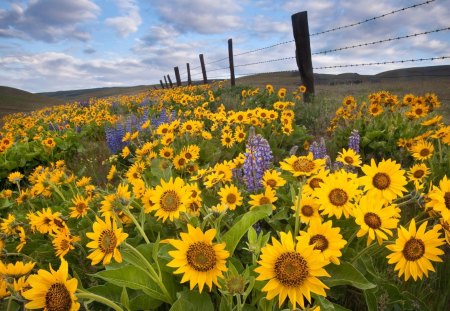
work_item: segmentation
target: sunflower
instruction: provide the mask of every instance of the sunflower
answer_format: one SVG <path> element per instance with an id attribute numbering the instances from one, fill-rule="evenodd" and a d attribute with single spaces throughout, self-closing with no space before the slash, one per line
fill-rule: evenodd
<path id="1" fill-rule="evenodd" d="M 93 241 L 86 244 L 87 247 L 93 249 L 92 253 L 87 258 L 92 260 L 92 265 L 95 265 L 101 261 L 105 265 L 109 264 L 112 258 L 114 258 L 116 262 L 122 262 L 122 257 L 118 247 L 128 236 L 128 234 L 122 232 L 123 228 L 117 228 L 115 220 L 106 216 L 105 221 L 96 216 L 96 221 L 93 225 L 93 232 L 87 232 L 86 236 Z"/>
<path id="2" fill-rule="evenodd" d="M 360 155 L 356 153 L 353 149 L 349 148 L 350 149 L 343 149 L 342 152 L 338 153 L 338 157 L 335 160 L 347 165 L 355 167 L 360 167 L 361 165 L 361 159 Z"/>
<path id="3" fill-rule="evenodd" d="M 245 140 L 246 136 L 246 134 L 244 130 L 241 126 L 237 126 L 235 130 L 234 137 L 235 141 L 239 143 Z"/>
<path id="4" fill-rule="evenodd" d="M 300 208 L 299 213 L 300 221 L 308 224 L 312 221 L 319 221 L 319 223 L 322 219 L 319 212 L 320 205 L 317 199 L 314 198 L 303 194 L 300 200 Z M 296 211 L 296 207 L 295 205 L 290 208 L 295 211 Z M 297 197 L 296 200 L 297 202 Z"/>
<path id="5" fill-rule="evenodd" d="M 347 241 L 345 241 L 340 233 L 340 227 L 332 227 L 332 222 L 331 220 L 324 223 L 319 222 L 311 222 L 309 227 L 307 231 L 301 231 L 300 235 L 297 239 L 299 244 L 308 245 L 313 245 L 315 250 L 319 250 L 324 260 L 331 262 L 334 264 L 339 265 L 340 263 L 339 257 L 343 256 L 341 250 L 347 243 Z"/>
<path id="6" fill-rule="evenodd" d="M 174 166 L 176 170 L 183 170 L 186 166 L 188 161 L 187 160 L 184 156 L 183 154 L 178 154 L 180 155 L 175 156 L 172 161 L 173 165 Z"/>
<path id="7" fill-rule="evenodd" d="M 186 162 L 191 162 L 196 160 L 199 158 L 200 154 L 200 148 L 196 145 L 190 145 L 188 146 L 184 146 L 180 154 L 188 161 Z"/>
<path id="8" fill-rule="evenodd" d="M 383 240 L 387 240 L 388 236 L 392 236 L 392 229 L 396 229 L 399 220 L 397 211 L 395 206 L 391 205 L 385 206 L 380 201 L 370 200 L 367 196 L 363 196 L 360 200 L 358 206 L 354 210 L 354 215 L 356 223 L 361 227 L 357 234 L 357 237 L 361 237 L 368 234 L 367 247 L 376 239 L 381 246 Z"/>
<path id="9" fill-rule="evenodd" d="M 232 134 L 224 132 L 221 136 L 221 140 L 222 146 L 227 147 L 225 148 L 230 148 L 234 145 L 235 141 Z"/>
<path id="10" fill-rule="evenodd" d="M 77 194 L 72 200 L 73 206 L 68 209 L 72 211 L 69 216 L 72 218 L 78 218 L 86 216 L 89 209 L 88 205 L 89 203 L 89 199 Z"/>
<path id="11" fill-rule="evenodd" d="M 190 193 L 186 192 L 185 185 L 183 179 L 176 177 L 175 182 L 171 176 L 170 181 L 166 182 L 161 179 L 161 185 L 156 186 L 156 187 L 149 198 L 154 205 L 150 207 L 150 210 L 156 210 L 155 216 L 156 216 L 164 222 L 168 219 L 172 221 L 180 216 L 180 212 L 186 212 L 186 206 L 188 203 Z"/>
<path id="12" fill-rule="evenodd" d="M 371 116 L 377 116 L 383 113 L 383 107 L 381 105 L 372 103 L 369 107 L 368 110 Z"/>
<path id="13" fill-rule="evenodd" d="M 274 91 L 274 89 L 272 85 L 271 84 L 267 84 L 265 88 L 266 88 L 266 89 L 270 96 Z"/>
<path id="14" fill-rule="evenodd" d="M 411 149 L 412 156 L 417 160 L 422 160 L 420 161 L 426 160 L 432 157 L 433 156 L 434 148 L 433 144 L 429 142 L 422 140 L 413 145 Z"/>
<path id="15" fill-rule="evenodd" d="M 58 212 L 52 213 L 51 208 L 47 208 L 35 213 L 30 212 L 27 216 L 32 231 L 38 231 L 43 234 L 46 234 L 52 232 L 57 232 L 64 222 L 60 217 L 60 213 Z"/>
<path id="16" fill-rule="evenodd" d="M 285 185 L 286 184 L 286 180 L 285 179 L 281 177 L 281 173 L 275 170 L 266 170 L 262 178 L 262 185 L 265 187 L 270 187 L 275 190 Z"/>
<path id="17" fill-rule="evenodd" d="M 54 234 L 54 238 L 52 241 L 56 256 L 63 258 L 69 251 L 74 249 L 75 248 L 73 244 L 81 240 L 80 239 L 80 238 L 76 236 L 71 235 L 67 230 L 60 230 L 58 233 Z"/>
<path id="18" fill-rule="evenodd" d="M 7 236 L 9 235 L 13 235 L 15 233 L 15 229 L 17 225 L 15 216 L 14 215 L 10 213 L 11 214 L 8 214 L 7 218 L 3 219 L 2 223 L 0 224 L 0 228 L 1 232 Z"/>
<path id="19" fill-rule="evenodd" d="M 275 206 L 272 204 L 277 200 L 276 193 L 271 187 L 266 187 L 264 193 L 254 195 L 250 195 L 250 199 L 251 199 L 248 203 L 250 206 L 250 210 L 259 206 L 268 204 L 272 206 L 272 210 L 275 210 Z"/>
<path id="20" fill-rule="evenodd" d="M 221 203 L 226 206 L 231 210 L 235 210 L 236 208 L 237 207 L 242 205 L 242 199 L 243 199 L 237 187 L 233 185 L 226 185 L 219 190 L 218 194 L 220 195 L 221 199 Z"/>
<path id="21" fill-rule="evenodd" d="M 409 181 L 412 181 L 415 185 L 417 189 L 421 183 L 422 184 L 427 177 L 430 173 L 430 170 L 425 163 L 421 163 L 413 165 L 408 172 L 408 177 Z"/>
<path id="22" fill-rule="evenodd" d="M 407 281 L 411 276 L 416 281 L 418 276 L 421 280 L 424 273 L 428 278 L 428 271 L 435 271 L 430 261 L 442 262 L 442 259 L 438 256 L 444 254 L 443 250 L 437 248 L 445 243 L 444 239 L 440 238 L 440 225 L 436 225 L 430 230 L 426 232 L 426 229 L 428 222 L 424 222 L 416 231 L 416 224 L 413 217 L 409 226 L 409 231 L 401 225 L 398 231 L 398 237 L 394 244 L 385 246 L 393 253 L 387 256 L 389 264 L 396 264 L 394 269 L 395 271 L 399 270 L 399 277 L 405 274 L 405 280 Z"/>
<path id="23" fill-rule="evenodd" d="M 165 146 L 167 147 L 163 147 L 159 152 L 159 155 L 164 158 L 168 159 L 172 159 L 174 155 L 174 151 L 173 148 L 169 147 Z"/>
<path id="24" fill-rule="evenodd" d="M 343 213 L 346 218 L 353 214 L 354 203 L 352 202 L 358 193 L 358 185 L 355 179 L 349 180 L 349 175 L 343 173 L 343 170 L 329 175 L 325 179 L 320 188 L 317 189 L 315 193 L 321 205 L 322 214 L 328 215 L 330 217 L 334 216 L 339 220 L 342 216 Z"/>
<path id="25" fill-rule="evenodd" d="M 43 145 L 49 148 L 54 148 L 56 145 L 56 143 L 53 138 L 47 138 L 42 141 L 42 145 Z"/>
<path id="26" fill-rule="evenodd" d="M 34 267 L 36 263 L 34 262 L 29 262 L 25 263 L 22 261 L 17 261 L 14 263 L 10 263 L 6 264 L 2 261 L 0 261 L 0 275 L 6 276 L 17 277 L 28 274 Z"/>
<path id="27" fill-rule="evenodd" d="M 315 174 L 311 175 L 303 186 L 302 191 L 303 194 L 314 197 L 316 196 L 316 190 L 320 188 L 322 184 L 328 175 L 329 174 L 329 170 L 321 169 Z"/>
<path id="28" fill-rule="evenodd" d="M 78 282 L 76 278 L 68 278 L 68 263 L 63 259 L 61 259 L 61 264 L 57 272 L 50 267 L 50 272 L 40 269 L 37 274 L 32 275 L 28 278 L 28 282 L 31 288 L 23 293 L 23 297 L 30 301 L 24 307 L 28 309 L 43 309 L 47 311 L 75 311 L 79 309 L 80 305 L 77 301 L 77 297 L 74 294 L 77 288 Z"/>
<path id="29" fill-rule="evenodd" d="M 311 292 L 322 296 L 326 296 L 325 289 L 329 288 L 319 280 L 319 276 L 330 276 L 323 268 L 327 263 L 320 254 L 319 250 L 314 250 L 314 245 L 299 243 L 295 244 L 291 233 L 280 232 L 280 242 L 272 236 L 272 245 L 268 244 L 261 249 L 261 253 L 259 265 L 255 270 L 260 275 L 255 279 L 261 281 L 269 280 L 261 290 L 267 293 L 266 299 L 271 300 L 278 295 L 278 302 L 280 307 L 288 296 L 293 308 L 298 304 L 304 310 L 304 297 L 311 303 Z"/>
<path id="30" fill-rule="evenodd" d="M 444 221 L 450 222 L 450 181 L 446 175 L 439 181 L 439 187 L 433 185 L 433 189 L 428 193 L 428 197 L 430 201 L 426 203 L 426 207 L 429 207 L 436 211 L 440 213 Z"/>
<path id="31" fill-rule="evenodd" d="M 306 156 L 298 156 L 293 155 L 282 162 L 280 162 L 280 168 L 284 170 L 292 173 L 294 177 L 305 176 L 310 176 L 313 174 L 317 173 L 320 169 L 325 167 L 325 159 L 314 159 L 311 152 Z"/>
<path id="32" fill-rule="evenodd" d="M 286 95 L 286 88 L 280 88 L 277 93 L 278 98 L 283 99 Z"/>
<path id="33" fill-rule="evenodd" d="M 364 187 L 370 198 L 376 201 L 380 201 L 384 204 L 390 202 L 398 197 L 403 195 L 403 192 L 407 191 L 404 187 L 407 183 L 405 175 L 405 171 L 401 169 L 401 166 L 391 159 L 383 160 L 377 165 L 373 158 L 370 165 L 363 165 L 362 170 L 366 176 L 360 177 L 360 182 Z"/>
<path id="34" fill-rule="evenodd" d="M 107 178 L 108 181 L 111 181 L 114 177 L 117 171 L 117 169 L 115 165 L 112 165 L 108 173 L 106 178 Z"/>
<path id="35" fill-rule="evenodd" d="M 437 115 L 433 117 L 420 123 L 423 126 L 431 126 L 437 124 L 442 121 L 443 117 L 442 115 Z"/>
<path id="36" fill-rule="evenodd" d="M 8 175 L 8 181 L 12 183 L 17 183 L 15 184 L 19 183 L 24 176 L 24 175 L 19 172 L 13 172 Z"/>
<path id="37" fill-rule="evenodd" d="M 105 196 L 101 202 L 101 206 L 100 211 L 103 217 L 113 217 L 117 214 L 123 213 L 123 209 L 128 206 L 131 208 L 133 206 L 129 205 L 131 198 L 131 193 L 129 190 L 129 184 L 119 184 L 116 193 L 110 194 Z"/>
<path id="38" fill-rule="evenodd" d="M 200 228 L 196 228 L 188 224 L 188 233 L 180 233 L 181 240 L 171 239 L 165 240 L 177 249 L 167 253 L 174 259 L 167 264 L 167 266 L 178 269 L 174 271 L 174 274 L 183 274 L 181 283 L 189 281 L 191 290 L 198 284 L 200 294 L 206 284 L 211 292 L 213 283 L 220 288 L 218 278 L 223 278 L 223 272 L 227 271 L 226 265 L 226 260 L 229 256 L 229 252 L 225 250 L 225 243 L 214 243 L 212 242 L 216 234 L 216 229 L 211 229 L 203 233 Z"/>

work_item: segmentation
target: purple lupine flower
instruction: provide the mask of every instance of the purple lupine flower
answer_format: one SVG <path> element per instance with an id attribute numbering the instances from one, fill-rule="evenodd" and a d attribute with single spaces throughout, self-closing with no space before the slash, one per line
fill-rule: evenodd
<path id="1" fill-rule="evenodd" d="M 359 131 L 354 129 L 351 133 L 349 137 L 349 141 L 348 146 L 349 148 L 354 150 L 357 153 L 361 152 L 360 151 L 360 136 Z"/>
<path id="2" fill-rule="evenodd" d="M 327 152 L 324 138 L 322 137 L 319 142 L 319 143 L 315 141 L 310 145 L 309 151 L 313 153 L 314 160 L 315 159 L 322 159 L 326 157 L 327 156 Z"/>
<path id="3" fill-rule="evenodd" d="M 106 140 L 109 150 L 110 148 L 111 153 L 116 154 L 126 146 L 126 142 L 122 142 L 122 140 L 125 134 L 125 131 L 124 126 L 120 123 L 119 123 L 114 126 L 106 126 L 105 129 Z"/>
<path id="4" fill-rule="evenodd" d="M 263 188 L 262 183 L 262 178 L 265 171 L 270 168 L 273 160 L 273 156 L 268 142 L 265 138 L 260 135 L 255 135 L 251 133 L 247 142 L 246 147 L 245 160 L 243 165 L 244 179 L 246 185 L 249 192 L 254 192 L 259 190 Z"/>

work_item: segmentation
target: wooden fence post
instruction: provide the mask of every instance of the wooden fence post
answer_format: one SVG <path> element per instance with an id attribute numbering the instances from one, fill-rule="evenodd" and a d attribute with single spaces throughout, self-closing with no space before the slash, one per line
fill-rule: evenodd
<path id="1" fill-rule="evenodd" d="M 204 61 L 203 54 L 201 54 L 199 55 L 201 66 L 203 77 L 203 83 L 206 84 L 208 83 L 206 72 L 205 65 Z"/>
<path id="2" fill-rule="evenodd" d="M 170 77 L 170 75 L 167 75 L 168 80 L 171 88 L 173 88 L 173 84 L 172 81 Z"/>
<path id="3" fill-rule="evenodd" d="M 187 81 L 188 85 L 189 85 L 193 84 L 192 83 L 190 71 L 190 67 L 189 63 L 186 63 L 187 69 L 187 73 L 188 83 Z"/>
<path id="4" fill-rule="evenodd" d="M 296 48 L 296 58 L 297 64 L 303 85 L 306 86 L 305 101 L 311 101 L 314 94 L 314 79 L 311 55 L 310 39 L 309 34 L 308 20 L 307 15 L 307 11 L 303 11 L 292 15 L 292 25 Z"/>
<path id="5" fill-rule="evenodd" d="M 175 74 L 177 86 L 181 86 L 181 80 L 178 66 L 177 66 L 175 67 L 174 68 Z"/>
<path id="6" fill-rule="evenodd" d="M 169 88 L 166 76 L 164 76 L 164 80 L 165 82 L 166 88 Z"/>
<path id="7" fill-rule="evenodd" d="M 161 79 L 160 82 L 162 89 L 164 89 L 165 88 Z"/>
<path id="8" fill-rule="evenodd" d="M 230 74 L 231 86 L 235 86 L 235 77 L 234 68 L 233 49 L 232 40 L 231 37 L 228 41 L 228 46 L 229 60 Z"/>

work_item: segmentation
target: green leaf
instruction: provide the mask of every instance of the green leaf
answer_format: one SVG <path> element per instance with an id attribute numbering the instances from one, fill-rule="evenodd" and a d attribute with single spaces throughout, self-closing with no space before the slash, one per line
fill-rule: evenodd
<path id="1" fill-rule="evenodd" d="M 207 292 L 200 293 L 196 291 L 183 291 L 175 303 L 171 307 L 170 311 L 214 311 L 214 307 L 210 297 Z"/>
<path id="2" fill-rule="evenodd" d="M 134 311 L 143 310 L 154 310 L 158 308 L 162 303 L 160 300 L 155 300 L 144 294 L 140 294 L 130 299 L 130 310 Z"/>
<path id="3" fill-rule="evenodd" d="M 119 303 L 122 290 L 121 288 L 115 285 L 110 283 L 106 283 L 105 285 L 94 286 L 87 289 L 87 291 L 88 291 L 94 294 L 107 298 L 112 301 L 118 303 Z"/>
<path id="4" fill-rule="evenodd" d="M 370 290 L 366 290 L 364 291 L 364 295 L 366 302 L 366 306 L 367 304 L 368 311 L 376 311 L 378 310 L 377 305 L 377 299 L 375 294 L 376 292 L 376 290 L 372 289 Z"/>
<path id="5" fill-rule="evenodd" d="M 127 309 L 130 310 L 130 303 L 127 290 L 126 287 L 123 287 L 120 299 L 121 304 Z"/>
<path id="6" fill-rule="evenodd" d="M 113 284 L 122 287 L 126 287 L 132 289 L 141 290 L 143 291 L 152 298 L 167 302 L 165 297 L 155 282 L 146 274 L 142 272 L 142 270 L 133 266 L 125 266 L 120 268 L 112 270 L 106 270 L 98 272 L 93 275 Z"/>
<path id="7" fill-rule="evenodd" d="M 330 287 L 341 285 L 350 285 L 362 290 L 371 289 L 376 287 L 376 285 L 370 282 L 365 278 L 361 272 L 357 270 L 354 266 L 349 263 L 341 261 L 341 265 L 332 265 L 326 268 L 327 272 L 331 275 L 331 278 L 324 280 L 324 283 Z"/>
<path id="8" fill-rule="evenodd" d="M 251 226 L 260 220 L 272 213 L 272 209 L 270 205 L 264 205 L 256 208 L 252 210 L 247 212 L 230 230 L 223 235 L 222 239 L 226 244 L 226 249 L 230 252 L 230 256 L 232 256 L 237 245 L 241 239 Z"/>

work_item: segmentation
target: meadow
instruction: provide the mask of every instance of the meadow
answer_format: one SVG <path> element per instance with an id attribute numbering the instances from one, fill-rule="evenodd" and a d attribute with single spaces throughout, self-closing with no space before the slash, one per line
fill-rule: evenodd
<path id="1" fill-rule="evenodd" d="M 50 310 L 427 310 L 445 310 L 450 303 L 450 172 L 448 106 L 445 93 L 428 93 L 428 85 L 410 85 L 406 92 L 398 86 L 399 81 L 389 84 L 389 89 L 373 90 L 373 84 L 318 86 L 320 92 L 309 103 L 303 100 L 304 87 L 286 81 L 270 84 L 260 81 L 229 88 L 224 82 L 147 91 L 138 94 L 86 100 L 5 116 L 0 133 L 0 309 L 5 310 L 43 309 Z M 327 91 L 332 88 L 341 90 L 331 96 Z"/>

